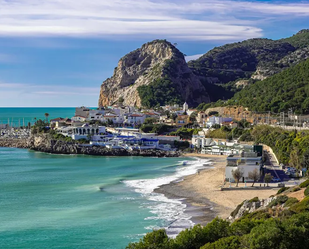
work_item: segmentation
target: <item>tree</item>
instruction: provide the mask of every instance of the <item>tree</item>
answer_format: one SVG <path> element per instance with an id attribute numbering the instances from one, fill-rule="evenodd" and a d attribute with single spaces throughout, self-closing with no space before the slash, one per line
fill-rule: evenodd
<path id="1" fill-rule="evenodd" d="M 256 182 L 260 179 L 260 175 L 258 170 L 256 169 L 255 169 L 251 172 L 249 172 L 248 177 L 253 180 L 253 182 L 252 187 L 253 187 L 255 182 Z"/>
<path id="2" fill-rule="evenodd" d="M 46 113 L 44 114 L 45 116 L 47 124 L 48 122 L 49 113 Z"/>
<path id="3" fill-rule="evenodd" d="M 267 173 L 266 175 L 265 173 L 264 180 L 267 184 L 267 188 L 268 186 L 268 185 L 271 181 L 273 177 L 270 173 Z"/>
<path id="4" fill-rule="evenodd" d="M 290 158 L 289 162 L 290 166 L 291 166 L 297 169 L 301 169 L 302 168 L 301 163 L 300 157 L 300 153 L 297 147 L 296 149 L 292 150 L 290 154 Z"/>
<path id="5" fill-rule="evenodd" d="M 237 184 L 236 187 L 238 187 L 239 180 L 243 177 L 244 173 L 243 170 L 242 170 L 239 168 L 235 169 L 237 170 L 232 170 L 232 173 L 233 177 L 235 180 Z"/>
<path id="6" fill-rule="evenodd" d="M 144 122 L 144 124 L 153 124 L 157 122 L 158 121 L 154 118 L 146 118 Z"/>

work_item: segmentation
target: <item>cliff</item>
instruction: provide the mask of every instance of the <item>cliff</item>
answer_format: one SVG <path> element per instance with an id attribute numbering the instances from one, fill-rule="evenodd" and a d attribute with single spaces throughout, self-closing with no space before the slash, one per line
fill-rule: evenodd
<path id="1" fill-rule="evenodd" d="M 207 91 L 198 78 L 192 72 L 186 64 L 183 54 L 174 46 L 170 43 L 164 40 L 157 40 L 144 44 L 142 47 L 128 54 L 120 59 L 112 77 L 104 81 L 101 87 L 99 101 L 99 106 L 111 105 L 119 101 L 125 105 L 142 107 L 142 105 L 150 107 L 157 105 L 176 103 L 180 104 L 186 101 L 190 106 L 203 102 L 210 102 Z"/>

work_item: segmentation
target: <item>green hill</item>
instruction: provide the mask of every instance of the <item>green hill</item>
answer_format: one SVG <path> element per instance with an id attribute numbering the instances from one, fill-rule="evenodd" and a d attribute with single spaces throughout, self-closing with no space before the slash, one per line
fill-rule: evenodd
<path id="1" fill-rule="evenodd" d="M 239 92 L 235 94 L 233 98 L 229 100 L 227 104 L 232 105 L 241 105 L 247 107 L 251 110 L 260 112 L 271 111 L 276 113 L 289 110 L 291 107 L 295 112 L 300 114 L 309 113 L 309 59 L 303 62 L 302 62 L 297 65 L 283 71 L 263 81 L 257 82 L 243 89 Z"/>

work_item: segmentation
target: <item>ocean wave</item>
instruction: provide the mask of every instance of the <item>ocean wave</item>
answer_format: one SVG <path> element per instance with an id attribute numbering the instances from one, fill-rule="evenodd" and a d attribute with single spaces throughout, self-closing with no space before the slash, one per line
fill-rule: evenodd
<path id="1" fill-rule="evenodd" d="M 144 220 L 152 220 L 161 221 L 162 227 L 166 228 L 168 235 L 174 237 L 176 230 L 177 232 L 176 236 L 181 230 L 191 227 L 195 224 L 189 219 L 193 218 L 185 212 L 186 208 L 186 204 L 183 203 L 183 199 L 169 199 L 162 194 L 152 192 L 157 188 L 168 183 L 182 180 L 186 176 L 197 173 L 200 169 L 208 168 L 211 164 L 210 160 L 204 159 L 194 158 L 194 160 L 184 161 L 178 161 L 179 165 L 174 174 L 168 175 L 153 179 L 126 180 L 121 181 L 127 186 L 133 189 L 143 197 L 147 199 L 147 203 L 145 203 L 140 207 L 149 209 L 153 216 L 149 216 Z M 146 230 L 152 230 L 152 227 L 147 227 Z"/>

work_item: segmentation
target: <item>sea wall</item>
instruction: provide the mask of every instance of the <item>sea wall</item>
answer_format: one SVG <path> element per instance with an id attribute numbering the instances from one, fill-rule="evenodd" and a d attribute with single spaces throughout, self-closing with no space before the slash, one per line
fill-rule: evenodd
<path id="1" fill-rule="evenodd" d="M 47 134 L 39 134 L 41 135 L 32 136 L 28 139 L 0 139 L 0 147 L 13 147 L 18 148 L 29 149 L 42 152 L 56 154 L 80 154 L 102 156 L 136 156 L 159 157 L 177 157 L 182 154 L 178 151 L 163 151 L 154 149 L 146 150 L 133 150 L 133 151 L 122 149 L 109 149 L 104 147 L 96 146 L 86 146 L 73 142 L 68 142 L 60 140 L 51 139 Z"/>

